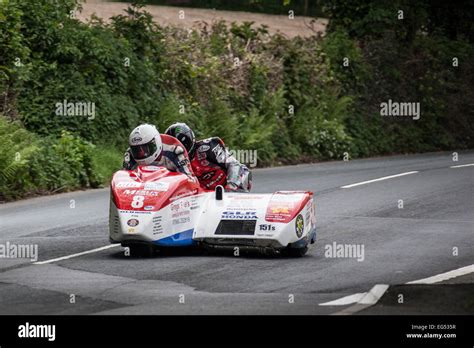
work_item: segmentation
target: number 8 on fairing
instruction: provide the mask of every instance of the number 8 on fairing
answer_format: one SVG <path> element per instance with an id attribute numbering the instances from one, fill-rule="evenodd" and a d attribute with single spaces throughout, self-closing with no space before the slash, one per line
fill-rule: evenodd
<path id="1" fill-rule="evenodd" d="M 144 196 L 136 195 L 135 197 L 134 195 L 131 205 L 133 208 L 141 208 L 144 204 Z"/>

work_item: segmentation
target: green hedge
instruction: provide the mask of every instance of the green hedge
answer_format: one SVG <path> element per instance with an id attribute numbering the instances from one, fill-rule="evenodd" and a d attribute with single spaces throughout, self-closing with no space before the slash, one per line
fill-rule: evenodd
<path id="1" fill-rule="evenodd" d="M 64 130 L 59 138 L 48 137 L 42 138 L 29 132 L 16 123 L 7 121 L 4 117 L 0 115 L 0 137 L 2 141 L 0 145 L 0 201 L 21 197 L 27 194 L 41 194 L 49 192 L 55 192 L 81 188 L 90 188 L 99 187 L 105 178 L 100 173 L 98 162 L 107 163 L 113 155 L 99 152 L 94 145 L 75 136 Z M 121 163 L 114 163 L 115 169 Z"/>
<path id="2" fill-rule="evenodd" d="M 2 184 L 2 197 L 13 198 L 27 192 L 60 190 L 81 187 L 93 187 L 106 180 L 119 165 L 129 131 L 141 122 L 154 122 L 162 131 L 171 123 L 182 120 L 193 126 L 198 137 L 220 136 L 233 149 L 258 150 L 259 165 L 342 158 L 347 151 L 351 158 L 373 155 L 474 148 L 473 97 L 473 46 L 460 34 L 454 39 L 436 31 L 423 34 L 420 24 L 426 25 L 424 7 L 407 7 L 406 15 L 419 13 L 420 19 L 403 26 L 393 18 L 393 9 L 408 5 L 403 0 L 394 4 L 372 2 L 360 7 L 336 0 L 324 1 L 331 19 L 328 33 L 324 36 L 288 39 L 280 35 L 269 35 L 265 27 L 256 28 L 252 23 L 226 25 L 222 22 L 203 23 L 200 32 L 158 26 L 140 6 L 131 6 L 124 15 L 114 17 L 108 24 L 96 18 L 85 24 L 70 15 L 78 5 L 75 0 L 37 1 L 3 0 L 0 4 L 0 109 L 4 129 L 11 128 L 29 139 L 17 146 L 10 141 L 5 131 L 1 145 L 7 149 L 2 175 L 9 184 Z M 380 117 L 380 103 L 389 100 L 422 102 L 422 117 L 417 121 Z M 95 105 L 95 117 L 57 115 L 56 104 L 64 102 L 86 102 Z M 14 162 L 15 153 L 23 151 L 28 161 Z M 71 169 L 63 173 L 56 171 L 60 162 Z M 28 176 L 27 162 L 39 179 Z M 453 57 L 458 57 L 460 65 L 454 69 L 451 63 Z M 349 58 L 350 66 L 343 66 L 343 58 Z M 46 168 L 44 174 L 39 173 L 39 167 Z"/>

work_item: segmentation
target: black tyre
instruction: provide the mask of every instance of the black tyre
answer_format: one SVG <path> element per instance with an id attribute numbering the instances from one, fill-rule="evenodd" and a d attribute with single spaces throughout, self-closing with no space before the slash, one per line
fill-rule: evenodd
<path id="1" fill-rule="evenodd" d="M 145 244 L 137 243 L 138 244 L 134 244 L 128 245 L 128 246 L 130 250 L 130 256 L 133 257 L 144 257 L 148 258 L 153 256 L 154 255 L 154 251 L 153 246 Z"/>
<path id="2" fill-rule="evenodd" d="M 300 257 L 304 256 L 307 252 L 308 250 L 308 246 L 304 246 L 306 247 L 296 248 L 292 248 L 290 247 L 286 248 L 286 254 L 291 257 Z"/>

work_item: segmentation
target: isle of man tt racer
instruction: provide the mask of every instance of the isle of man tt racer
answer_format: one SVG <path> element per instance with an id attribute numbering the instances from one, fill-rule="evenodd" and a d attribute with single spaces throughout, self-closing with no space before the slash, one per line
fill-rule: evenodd
<path id="1" fill-rule="evenodd" d="M 192 180 L 197 180 L 193 173 L 189 160 L 185 154 L 185 149 L 181 146 L 175 144 L 175 140 L 167 135 L 161 135 L 154 125 L 146 124 L 142 124 L 131 131 L 129 138 L 129 147 L 124 155 L 123 168 L 129 170 L 133 170 L 139 165 L 149 165 L 164 166 L 169 170 L 184 173 Z"/>
<path id="2" fill-rule="evenodd" d="M 176 123 L 167 128 L 165 133 L 178 139 L 186 149 L 189 155 L 192 169 L 202 186 L 207 189 L 213 189 L 219 185 L 224 186 L 227 191 L 234 191 L 249 192 L 252 184 L 252 176 L 250 171 L 245 165 L 240 163 L 235 157 L 231 155 L 225 146 L 224 142 L 218 136 L 196 141 L 193 130 L 184 123 Z"/>

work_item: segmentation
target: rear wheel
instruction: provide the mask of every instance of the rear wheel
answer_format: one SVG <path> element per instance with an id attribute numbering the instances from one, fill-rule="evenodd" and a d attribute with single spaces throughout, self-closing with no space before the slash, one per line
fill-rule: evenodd
<path id="1" fill-rule="evenodd" d="M 134 244 L 128 245 L 128 246 L 130 250 L 130 256 L 133 257 L 152 257 L 154 253 L 154 251 L 153 246 L 146 244 L 136 243 L 138 244 Z"/>
<path id="2" fill-rule="evenodd" d="M 304 256 L 307 252 L 308 250 L 308 246 L 303 246 L 305 247 L 296 248 L 292 248 L 290 247 L 286 248 L 286 254 L 291 257 L 300 257 Z"/>

